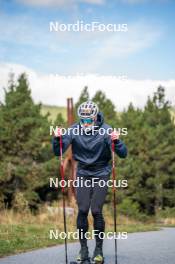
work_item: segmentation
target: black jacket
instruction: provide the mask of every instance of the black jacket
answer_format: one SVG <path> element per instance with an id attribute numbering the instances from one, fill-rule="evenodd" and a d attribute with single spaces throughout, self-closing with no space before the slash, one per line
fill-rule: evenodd
<path id="1" fill-rule="evenodd" d="M 109 162 L 112 156 L 111 153 L 111 143 L 112 145 L 111 136 L 106 131 L 112 129 L 110 126 L 104 123 L 103 114 L 100 112 L 97 117 L 97 129 L 94 134 L 89 132 L 88 135 L 82 132 L 81 127 L 79 123 L 75 123 L 69 130 L 66 134 L 62 136 L 63 150 L 63 154 L 71 143 L 72 147 L 73 157 L 78 162 L 77 175 L 80 176 L 98 176 L 96 177 L 108 175 L 111 173 L 111 165 Z M 117 155 L 121 158 L 125 158 L 127 155 L 127 149 L 125 145 L 120 139 L 115 142 L 115 151 Z M 55 137 L 53 140 L 53 150 L 56 156 L 60 156 L 60 148 L 59 137 Z M 75 130 L 81 132 L 78 136 L 77 134 L 72 132 Z M 102 130 L 106 133 L 104 135 L 100 134 Z"/>

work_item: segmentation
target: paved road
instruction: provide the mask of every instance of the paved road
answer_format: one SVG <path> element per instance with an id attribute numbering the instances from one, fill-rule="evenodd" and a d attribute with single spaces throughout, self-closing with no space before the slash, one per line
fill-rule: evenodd
<path id="1" fill-rule="evenodd" d="M 175 264 L 175 228 L 165 228 L 160 231 L 146 232 L 139 233 L 129 234 L 127 240 L 118 240 L 118 264 Z M 48 248 L 37 250 L 31 252 L 25 253 L 3 258 L 0 259 L 0 264 L 65 264 L 64 257 L 64 246 L 57 246 Z M 105 256 L 106 264 L 114 264 L 114 240 L 104 240 L 104 252 Z M 75 256 L 76 256 L 79 249 L 79 245 L 77 243 L 69 244 L 69 260 L 74 260 Z M 89 245 L 90 251 L 93 251 L 94 241 L 89 241 Z"/>

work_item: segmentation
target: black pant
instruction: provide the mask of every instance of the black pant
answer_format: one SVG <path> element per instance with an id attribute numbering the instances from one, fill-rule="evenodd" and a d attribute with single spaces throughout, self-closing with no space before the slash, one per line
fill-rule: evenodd
<path id="1" fill-rule="evenodd" d="M 96 230 L 96 245 L 102 247 L 102 239 L 99 238 L 98 234 L 105 231 L 105 222 L 103 216 L 102 211 L 106 196 L 108 187 L 107 188 L 107 184 L 103 187 L 100 186 L 99 183 L 100 180 L 103 180 L 103 183 L 106 183 L 106 182 L 109 178 L 109 176 L 97 177 L 99 178 L 95 177 L 83 176 L 82 178 L 81 176 L 82 181 L 81 181 L 84 185 L 86 181 L 86 183 L 91 186 L 89 187 L 85 186 L 81 187 L 83 186 L 76 187 L 76 192 L 78 208 L 77 224 L 77 228 L 83 237 L 83 239 L 81 235 L 80 241 L 81 245 L 87 245 L 87 242 L 84 236 L 84 235 L 88 230 L 88 217 L 89 209 L 91 208 L 92 215 L 94 220 L 94 230 Z M 93 187 L 92 179 L 95 178 L 95 182 L 96 182 Z M 80 176 L 76 178 L 80 180 L 80 178 Z"/>

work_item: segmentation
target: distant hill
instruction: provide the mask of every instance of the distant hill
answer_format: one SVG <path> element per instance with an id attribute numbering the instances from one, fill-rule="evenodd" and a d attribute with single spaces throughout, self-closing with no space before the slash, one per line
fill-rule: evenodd
<path id="1" fill-rule="evenodd" d="M 66 107 L 55 106 L 47 105 L 42 105 L 41 113 L 44 115 L 48 113 L 49 112 L 50 114 L 49 119 L 51 120 L 55 120 L 57 115 L 57 114 L 61 113 L 64 119 L 67 120 L 67 111 Z"/>
<path id="2" fill-rule="evenodd" d="M 55 120 L 56 117 L 58 113 L 61 113 L 64 119 L 67 120 L 67 108 L 62 106 L 56 106 L 46 105 L 42 105 L 42 107 L 41 111 L 44 116 L 48 111 L 50 114 L 50 115 L 49 119 L 51 120 Z M 172 116 L 174 119 L 175 121 L 175 109 L 173 106 L 170 111 Z"/>

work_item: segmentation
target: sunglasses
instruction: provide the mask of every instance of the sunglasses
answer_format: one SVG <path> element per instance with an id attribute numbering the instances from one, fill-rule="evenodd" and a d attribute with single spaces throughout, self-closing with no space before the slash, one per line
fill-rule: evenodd
<path id="1" fill-rule="evenodd" d="M 94 121 L 94 119 L 90 118 L 83 118 L 85 119 L 80 119 L 80 122 L 83 124 L 92 124 Z"/>

